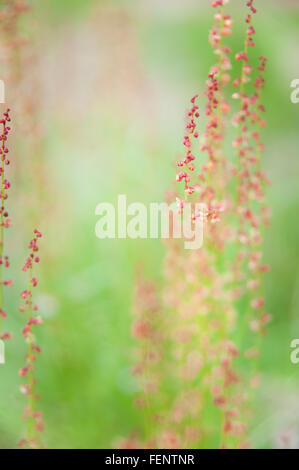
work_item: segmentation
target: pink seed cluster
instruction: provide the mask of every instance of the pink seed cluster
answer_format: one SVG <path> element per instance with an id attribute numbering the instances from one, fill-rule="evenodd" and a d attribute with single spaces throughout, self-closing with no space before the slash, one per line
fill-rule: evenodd
<path id="1" fill-rule="evenodd" d="M 189 172 L 194 172 L 194 166 L 193 161 L 196 159 L 192 152 L 192 142 L 193 138 L 198 139 L 198 133 L 196 129 L 197 125 L 197 120 L 199 117 L 199 113 L 198 111 L 199 107 L 196 103 L 196 100 L 199 94 L 197 94 L 191 98 L 191 102 L 192 106 L 187 115 L 186 133 L 184 137 L 183 144 L 186 149 L 185 158 L 177 163 L 178 167 L 184 167 L 184 171 L 179 172 L 176 177 L 176 180 L 179 182 L 184 181 L 184 189 L 187 195 L 193 194 L 195 189 L 190 183 L 191 179 Z"/>
<path id="2" fill-rule="evenodd" d="M 1 327 L 2 319 L 6 319 L 7 315 L 4 309 L 3 303 L 3 286 L 12 286 L 13 283 L 11 279 L 7 280 L 3 279 L 2 274 L 2 267 L 9 268 L 10 264 L 9 257 L 4 254 L 4 229 L 11 227 L 11 221 L 6 207 L 6 203 L 8 196 L 8 191 L 10 187 L 10 183 L 6 177 L 5 170 L 10 163 L 8 158 L 9 150 L 7 147 L 8 136 L 11 129 L 9 124 L 11 120 L 10 115 L 10 109 L 7 109 L 3 114 L 0 124 L 2 127 L 2 133 L 0 134 L 1 148 L 1 165 L 0 169 L 1 185 L 1 195 L 0 218 L 0 340 L 8 340 L 12 337 L 11 333 L 1 331 Z"/>
<path id="3" fill-rule="evenodd" d="M 20 311 L 27 314 L 27 320 L 22 332 L 27 345 L 26 361 L 26 365 L 19 371 L 19 375 L 28 380 L 21 387 L 21 391 L 28 397 L 28 403 L 24 411 L 24 418 L 28 424 L 28 428 L 26 437 L 20 441 L 19 446 L 22 447 L 26 446 L 30 448 L 41 448 L 39 436 L 44 427 L 42 419 L 42 413 L 36 409 L 36 403 L 38 396 L 35 390 L 36 380 L 34 372 L 37 355 L 41 353 L 41 349 L 36 343 L 34 332 L 34 327 L 43 323 L 41 317 L 34 314 L 39 308 L 34 304 L 32 298 L 32 288 L 36 286 L 38 281 L 33 275 L 34 264 L 39 263 L 39 256 L 37 256 L 39 249 L 38 242 L 42 235 L 38 230 L 34 230 L 34 236 L 29 244 L 30 253 L 24 264 L 22 270 L 28 273 L 29 282 L 28 287 L 20 294 L 25 303 L 20 307 Z"/>
<path id="4" fill-rule="evenodd" d="M 224 11 L 225 1 L 212 1 L 212 7 L 216 10 L 210 34 L 210 42 L 216 56 L 216 62 L 209 71 L 205 92 L 207 103 L 205 108 L 206 124 L 200 151 L 202 156 L 199 169 L 193 137 L 198 138 L 198 94 L 192 98 L 184 138 L 185 156 L 177 164 L 181 170 L 176 177 L 177 182 L 184 185 L 184 197 L 176 193 L 179 212 L 183 211 L 186 196 L 191 203 L 205 203 L 204 245 L 200 250 L 186 251 L 177 239 L 166 242 L 167 250 L 163 283 L 156 289 L 154 298 L 160 298 L 153 313 L 150 306 L 153 296 L 139 289 L 139 317 L 133 324 L 132 333 L 140 345 L 138 351 L 142 358 L 134 372 L 142 378 L 142 384 L 147 384 L 136 403 L 145 410 L 147 425 L 144 440 L 132 437 L 122 443 L 128 447 L 136 445 L 153 448 L 193 448 L 205 445 L 208 434 L 218 435 L 219 447 L 245 448 L 250 446 L 247 434 L 251 415 L 250 404 L 251 395 L 258 384 L 257 362 L 260 352 L 255 338 L 265 333 L 265 327 L 271 317 L 265 310 L 266 301 L 262 291 L 262 276 L 270 267 L 262 261 L 262 227 L 268 223 L 269 215 L 265 200 L 265 187 L 268 181 L 261 167 L 261 154 L 264 148 L 259 132 L 265 125 L 264 115 L 265 109 L 260 100 L 263 87 L 266 59 L 261 55 L 257 69 L 252 66 L 249 48 L 254 47 L 252 18 L 256 11 L 252 1 L 246 2 L 249 12 L 246 16 L 246 34 L 243 51 L 236 54 L 236 60 L 242 64 L 240 77 L 231 82 L 236 89 L 233 97 L 240 102 L 239 110 L 230 118 L 231 106 L 227 97 L 227 86 L 230 82 L 231 52 L 225 41 L 232 31 L 232 18 Z M 232 121 L 237 131 L 232 143 L 237 156 L 225 146 L 226 130 Z M 245 87 L 252 80 L 254 93 L 245 94 Z M 212 424 L 207 416 L 207 410 L 218 416 Z M 245 358 L 246 368 L 240 368 L 240 361 Z M 244 330 L 246 335 L 246 348 L 243 342 Z M 172 391 L 167 395 L 169 383 Z M 160 366 L 156 370 L 155 359 Z M 243 296 L 241 306 L 239 300 Z"/>
<path id="5" fill-rule="evenodd" d="M 262 252 L 260 247 L 262 240 L 262 227 L 269 224 L 269 210 L 265 202 L 265 189 L 269 182 L 265 173 L 261 169 L 261 154 L 265 148 L 260 136 L 260 130 L 267 124 L 264 118 L 265 108 L 261 101 L 261 95 L 265 81 L 264 77 L 267 60 L 263 55 L 259 57 L 258 73 L 253 83 L 254 92 L 248 95 L 245 91 L 246 84 L 252 81 L 252 76 L 254 69 L 248 62 L 247 51 L 249 47 L 254 47 L 254 40 L 255 30 L 252 24 L 252 16 L 256 11 L 253 0 L 246 3 L 250 11 L 246 18 L 247 27 L 244 54 L 236 54 L 236 60 L 243 60 L 241 76 L 235 80 L 233 84 L 239 91 L 233 96 L 240 100 L 241 108 L 234 116 L 233 121 L 238 130 L 238 135 L 232 146 L 237 150 L 238 162 L 237 209 L 239 220 L 238 238 L 242 248 L 238 261 L 247 267 L 249 278 L 246 285 L 249 296 L 249 306 L 247 311 L 250 315 L 250 325 L 253 332 L 264 333 L 266 324 L 271 320 L 271 315 L 265 311 L 265 301 L 262 290 L 262 274 L 268 272 L 270 267 L 262 262 Z"/>

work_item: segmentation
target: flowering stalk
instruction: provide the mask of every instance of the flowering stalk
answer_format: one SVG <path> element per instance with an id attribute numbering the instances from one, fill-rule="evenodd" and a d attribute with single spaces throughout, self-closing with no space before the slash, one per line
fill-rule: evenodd
<path id="1" fill-rule="evenodd" d="M 233 96 L 241 101 L 241 110 L 235 114 L 234 119 L 238 134 L 233 144 L 237 150 L 238 162 L 237 198 L 236 211 L 239 222 L 238 239 L 241 246 L 240 255 L 238 261 L 240 269 L 247 273 L 245 289 L 247 293 L 247 303 L 242 316 L 243 320 L 243 331 L 249 322 L 252 331 L 258 334 L 259 338 L 257 343 L 259 343 L 261 335 L 265 334 L 265 326 L 271 319 L 271 315 L 264 311 L 265 301 L 263 294 L 263 287 L 262 274 L 269 271 L 270 267 L 261 263 L 262 253 L 261 249 L 262 237 L 262 227 L 269 224 L 269 210 L 265 203 L 265 188 L 269 183 L 265 174 L 261 169 L 261 154 L 265 148 L 260 137 L 260 129 L 265 127 L 266 122 L 263 116 L 265 109 L 260 100 L 262 90 L 264 86 L 264 76 L 267 60 L 264 56 L 259 56 L 258 74 L 254 81 L 252 94 L 246 93 L 246 84 L 250 82 L 254 69 L 249 63 L 248 49 L 255 46 L 253 37 L 256 33 L 252 22 L 253 16 L 257 11 L 254 6 L 254 0 L 248 0 L 247 5 L 249 12 L 246 18 L 247 27 L 244 51 L 236 54 L 236 60 L 242 61 L 242 67 L 241 76 L 234 81 L 234 86 L 240 90 Z M 249 349 L 246 353 L 246 357 L 256 359 L 259 355 L 259 351 L 257 347 Z M 254 386 L 258 384 L 257 376 L 252 378 Z M 242 277 L 238 281 L 242 283 Z"/>
<path id="2" fill-rule="evenodd" d="M 0 340 L 7 340 L 12 338 L 11 333 L 5 333 L 2 329 L 2 321 L 6 318 L 7 314 L 4 310 L 4 305 L 3 286 L 12 286 L 12 280 L 4 280 L 2 270 L 3 267 L 8 268 L 10 264 L 8 255 L 4 255 L 4 229 L 9 228 L 11 224 L 5 204 L 8 197 L 8 189 L 10 188 L 10 184 L 5 175 L 5 169 L 10 163 L 8 156 L 9 151 L 6 145 L 9 132 L 11 129 L 8 125 L 11 119 L 9 115 L 10 109 L 7 109 L 7 111 L 3 113 L 3 117 L 0 121 L 0 125 L 2 125 L 2 134 L 0 135 L 1 147 L 1 165 L 0 169 L 1 175 L 1 196 L 0 219 Z"/>
<path id="3" fill-rule="evenodd" d="M 185 171 L 181 171 L 176 177 L 177 182 L 184 180 L 185 185 L 184 186 L 185 193 L 188 195 L 194 194 L 195 188 L 189 184 L 191 180 L 190 173 L 194 171 L 194 162 L 195 157 L 192 152 L 192 142 L 194 138 L 197 139 L 198 137 L 198 133 L 196 129 L 197 124 L 196 121 L 199 116 L 198 107 L 196 100 L 199 94 L 197 94 L 191 98 L 192 106 L 187 115 L 186 134 L 184 137 L 183 144 L 185 146 L 186 150 L 185 156 L 184 160 L 178 162 L 178 167 L 184 167 Z M 179 208 L 179 212 L 181 212 L 183 205 L 183 201 L 177 200 Z"/>
<path id="4" fill-rule="evenodd" d="M 43 322 L 40 316 L 35 316 L 34 313 L 38 310 L 37 306 L 33 304 L 32 297 L 32 288 L 37 285 L 37 278 L 33 276 L 33 271 L 34 263 L 39 263 L 39 257 L 36 255 L 39 249 L 37 244 L 42 235 L 38 230 L 34 230 L 34 236 L 29 245 L 30 254 L 27 259 L 22 269 L 24 272 L 28 272 L 28 288 L 21 293 L 21 297 L 26 302 L 20 307 L 20 311 L 27 314 L 27 321 L 22 333 L 27 344 L 26 365 L 19 371 L 19 375 L 27 379 L 26 383 L 21 386 L 21 391 L 28 397 L 28 403 L 24 411 L 24 418 L 27 422 L 27 433 L 25 438 L 20 441 L 19 446 L 22 447 L 26 446 L 30 448 L 42 448 L 39 436 L 43 429 L 42 413 L 36 409 L 36 402 L 38 398 L 35 390 L 36 380 L 34 373 L 37 354 L 41 353 L 41 349 L 36 343 L 33 330 L 33 326 L 39 325 Z"/>
<path id="5" fill-rule="evenodd" d="M 214 17 L 215 22 L 210 33 L 210 42 L 217 56 L 216 64 L 210 69 L 205 94 L 207 98 L 206 123 L 201 150 L 208 155 L 199 170 L 195 156 L 194 138 L 198 138 L 197 121 L 199 111 L 196 94 L 192 99 L 184 137 L 185 157 L 177 163 L 179 167 L 184 169 L 177 174 L 176 181 L 184 184 L 184 198 L 177 197 L 178 210 L 182 214 L 186 197 L 192 204 L 205 203 L 204 214 L 192 213 L 193 220 L 204 215 L 204 246 L 198 250 L 185 250 L 179 240 L 167 241 L 167 254 L 165 264 L 165 278 L 161 294 L 164 323 L 164 345 L 168 343 L 169 352 L 167 362 L 165 353 L 161 355 L 160 367 L 166 373 L 159 382 L 173 383 L 171 398 L 159 416 L 159 424 L 151 429 L 152 441 L 158 447 L 170 448 L 212 446 L 243 448 L 250 445 L 246 437 L 249 419 L 248 406 L 248 374 L 239 367 L 238 357 L 256 357 L 254 348 L 246 349 L 241 341 L 243 324 L 248 324 L 243 308 L 237 302 L 247 289 L 263 285 L 259 276 L 269 268 L 260 263 L 261 254 L 260 245 L 262 239 L 259 226 L 266 221 L 266 209 L 264 205 L 264 187 L 266 179 L 260 168 L 260 154 L 263 148 L 256 126 L 264 127 L 265 122 L 262 116 L 264 109 L 260 102 L 260 95 L 264 82 L 263 76 L 266 60 L 260 57 L 259 74 L 254 85 L 255 91 L 252 96 L 245 95 L 245 87 L 252 69 L 248 63 L 247 48 L 253 46 L 251 17 L 256 11 L 251 0 L 247 2 L 250 12 L 246 19 L 248 27 L 244 51 L 236 55 L 236 59 L 244 61 L 241 76 L 233 84 L 240 89 L 236 97 L 241 99 L 241 109 L 234 117 L 233 121 L 237 126 L 237 137 L 233 144 L 238 151 L 238 161 L 236 166 L 225 152 L 226 129 L 229 123 L 228 114 L 230 110 L 225 91 L 230 79 L 230 49 L 224 43 L 224 39 L 231 34 L 232 19 L 224 12 L 225 0 L 212 1 L 212 7 L 216 9 Z M 256 295 L 247 302 L 249 313 L 260 312 L 265 302 L 262 295 Z M 262 333 L 269 314 L 262 313 L 251 321 L 251 327 Z"/>
<path id="6" fill-rule="evenodd" d="M 157 429 L 162 425 L 161 410 L 165 409 L 166 404 L 162 391 L 163 386 L 164 368 L 167 361 L 166 357 L 167 349 L 165 342 L 165 316 L 161 316 L 161 302 L 158 295 L 156 286 L 153 282 L 140 279 L 137 284 L 134 309 L 135 317 L 132 327 L 132 336 L 139 341 L 139 346 L 136 350 L 135 354 L 137 362 L 133 369 L 133 373 L 138 380 L 140 390 L 134 404 L 145 413 L 146 425 L 145 437 L 143 447 L 151 448 L 159 446 L 156 440 Z M 127 448 L 133 438 L 124 441 Z"/>
<path id="7" fill-rule="evenodd" d="M 179 347 L 183 353 L 183 367 L 180 374 L 184 381 L 185 409 L 190 400 L 191 392 L 198 407 L 196 413 L 194 405 L 189 412 L 194 417 L 186 419 L 186 412 L 181 412 L 189 440 L 184 439 L 183 443 L 189 445 L 196 439 L 198 443 L 204 436 L 205 417 L 201 417 L 204 408 L 210 407 L 211 400 L 221 412 L 219 425 L 221 437 L 221 446 L 226 413 L 232 416 L 230 430 L 233 435 L 242 438 L 246 430 L 245 423 L 238 421 L 239 411 L 229 403 L 229 392 L 239 381 L 238 375 L 235 371 L 233 365 L 234 360 L 240 353 L 230 338 L 236 314 L 231 303 L 234 293 L 230 291 L 230 283 L 226 253 L 229 248 L 229 240 L 232 228 L 228 217 L 233 207 L 228 183 L 233 176 L 233 168 L 224 152 L 224 142 L 227 116 L 230 108 L 224 92 L 230 80 L 229 70 L 231 66 L 229 56 L 230 48 L 224 44 L 224 39 L 231 34 L 232 19 L 224 11 L 224 1 L 211 2 L 216 11 L 214 18 L 215 22 L 210 32 L 210 42 L 216 54 L 217 62 L 210 70 L 205 93 L 208 99 L 206 110 L 207 122 L 201 151 L 208 153 L 208 160 L 202 164 L 197 189 L 197 200 L 206 204 L 204 219 L 213 223 L 205 225 L 205 246 L 198 253 L 184 254 L 185 274 L 188 284 L 183 292 L 183 301 L 176 305 L 179 313 L 178 331 L 181 332 L 177 340 L 185 345 Z M 196 377 L 200 377 L 201 385 L 200 389 L 194 386 Z M 215 222 L 219 222 L 219 212 L 224 212 L 220 225 L 215 226 Z M 189 390 L 186 396 L 186 382 Z M 195 313 L 191 315 L 192 305 Z M 209 322 L 205 317 L 209 313 Z M 198 420 L 201 424 L 198 429 Z M 174 286 L 175 291 L 179 288 Z M 183 332 L 183 337 L 179 339 Z"/>

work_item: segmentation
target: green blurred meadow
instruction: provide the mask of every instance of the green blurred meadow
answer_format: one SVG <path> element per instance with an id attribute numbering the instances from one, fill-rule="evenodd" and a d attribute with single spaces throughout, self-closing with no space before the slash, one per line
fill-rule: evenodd
<path id="1" fill-rule="evenodd" d="M 202 94 L 209 67 L 213 64 L 214 57 L 207 39 L 213 15 L 209 0 L 153 0 L 149 1 L 85 0 L 34 0 L 20 27 L 29 44 L 24 45 L 25 66 L 21 71 L 20 101 L 30 93 L 35 104 L 40 145 L 33 151 L 34 132 L 30 135 L 15 99 L 10 83 L 6 82 L 7 103 L 12 110 L 14 138 L 10 147 L 12 188 L 9 204 L 13 227 L 6 234 L 15 284 L 6 294 L 7 329 L 13 332 L 15 340 L 7 343 L 6 364 L 0 367 L 0 448 L 14 448 L 23 436 L 24 424 L 21 417 L 25 401 L 19 390 L 21 381 L 17 372 L 24 363 L 25 347 L 21 332 L 24 321 L 19 310 L 21 292 L 26 281 L 21 269 L 32 230 L 37 227 L 44 233 L 41 245 L 36 301 L 45 323 L 38 331 L 38 341 L 44 350 L 37 363 L 39 402 L 46 422 L 44 441 L 49 448 L 111 448 L 119 438 L 144 430 L 144 417 L 132 404 L 137 385 L 131 375 L 132 353 L 135 343 L 131 336 L 132 305 L 136 267 L 142 266 L 146 276 L 159 282 L 162 278 L 164 250 L 161 240 L 100 240 L 95 236 L 96 206 L 102 201 L 116 203 L 118 194 L 126 194 L 129 202 L 163 201 L 167 190 L 172 189 L 175 172 L 174 161 L 181 151 L 181 138 L 184 132 L 184 115 L 189 98 L 197 91 Z M 299 105 L 290 101 L 290 82 L 299 76 L 298 38 L 299 2 L 257 0 L 256 34 L 256 55 L 265 55 L 269 60 L 263 101 L 267 110 L 267 125 L 263 137 L 266 147 L 263 164 L 273 182 L 268 191 L 268 199 L 273 211 L 272 226 L 267 230 L 264 243 L 265 261 L 273 268 L 266 278 L 267 309 L 274 316 L 263 344 L 262 368 L 263 380 L 257 394 L 255 417 L 250 433 L 255 447 L 275 447 L 277 435 L 288 430 L 299 434 L 299 410 L 297 398 L 299 386 L 299 366 L 290 362 L 290 341 L 299 337 L 298 205 L 298 143 Z M 241 50 L 245 28 L 243 2 L 231 0 L 228 9 L 234 19 L 233 34 L 228 41 L 234 54 Z M 238 65 L 233 64 L 232 77 L 238 77 Z M 0 72 L 6 67 L 0 62 Z"/>

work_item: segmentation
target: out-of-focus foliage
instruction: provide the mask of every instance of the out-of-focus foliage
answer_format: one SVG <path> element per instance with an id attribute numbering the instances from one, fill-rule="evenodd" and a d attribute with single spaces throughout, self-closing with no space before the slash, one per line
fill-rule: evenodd
<path id="1" fill-rule="evenodd" d="M 100 201 L 115 202 L 118 194 L 127 194 L 129 201 L 162 201 L 174 178 L 173 162 L 181 149 L 185 104 L 193 93 L 203 91 L 208 68 L 214 61 L 207 39 L 212 19 L 208 0 L 194 1 L 67 1 L 32 2 L 33 8 L 22 20 L 22 31 L 31 38 L 21 51 L 26 68 L 22 69 L 23 95 L 36 93 L 31 83 L 33 74 L 39 89 L 37 113 L 39 149 L 34 148 L 26 130 L 18 124 L 11 154 L 12 168 L 10 209 L 14 223 L 9 241 L 12 267 L 18 274 L 23 263 L 27 247 L 25 242 L 36 224 L 43 234 L 37 303 L 46 322 L 38 339 L 44 350 L 38 365 L 39 382 L 38 386 L 46 427 L 44 441 L 51 448 L 69 447 L 84 448 L 113 446 L 118 437 L 143 428 L 142 417 L 132 404 L 136 385 L 130 374 L 133 340 L 130 335 L 132 294 L 135 266 L 142 263 L 148 275 L 158 280 L 161 276 L 164 250 L 160 240 L 98 240 L 95 235 L 95 207 Z M 262 363 L 263 380 L 256 399 L 258 412 L 251 434 L 255 447 L 274 447 L 276 435 L 288 428 L 298 433 L 298 408 L 295 401 L 299 369 L 290 362 L 290 341 L 299 335 L 298 310 L 299 306 L 298 241 L 297 141 L 299 106 L 290 102 L 290 82 L 299 76 L 296 44 L 299 9 L 291 3 L 259 1 L 256 28 L 257 53 L 268 57 L 267 82 L 263 101 L 266 105 L 268 126 L 263 139 L 267 144 L 263 165 L 270 175 L 269 201 L 273 208 L 273 221 L 265 241 L 265 261 L 273 267 L 266 280 L 267 305 L 274 318 L 264 343 Z M 23 280 L 21 272 L 7 298 L 8 325 L 15 338 L 7 347 L 6 365 L 0 368 L 0 447 L 14 447 L 22 435 L 22 412 L 24 400 L 19 391 L 20 379 L 17 372 L 23 362 L 25 347 L 21 333 L 24 321 L 18 309 Z M 230 7 L 234 22 L 231 46 L 238 53 L 243 36 L 243 15 L 239 1 L 233 0 Z M 14 115 L 17 103 L 9 102 L 13 119 L 20 124 L 27 116 Z M 7 93 L 11 94 L 10 83 L 6 83 Z M 238 76 L 237 68 L 231 75 Z"/>

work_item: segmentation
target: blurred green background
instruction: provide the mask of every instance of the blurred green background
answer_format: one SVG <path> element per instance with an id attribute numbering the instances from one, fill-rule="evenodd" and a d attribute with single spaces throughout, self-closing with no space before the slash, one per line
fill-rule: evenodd
<path id="1" fill-rule="evenodd" d="M 160 240 L 98 240 L 95 235 L 95 208 L 101 201 L 116 203 L 118 194 L 127 194 L 128 202 L 163 201 L 166 190 L 171 188 L 175 172 L 173 162 L 181 150 L 181 137 L 184 131 L 184 114 L 190 95 L 203 92 L 208 71 L 215 59 L 207 40 L 213 13 L 208 0 L 141 0 L 137 1 L 35 0 L 21 22 L 20 29 L 29 42 L 22 47 L 20 87 L 16 99 L 14 83 L 6 82 L 7 103 L 12 109 L 14 136 L 11 146 L 11 195 L 9 201 L 10 212 L 14 225 L 6 235 L 15 281 L 14 287 L 6 292 L 7 329 L 14 333 L 14 341 L 7 343 L 6 364 L 0 368 L 0 448 L 14 447 L 23 436 L 24 426 L 21 416 L 25 400 L 18 390 L 21 382 L 17 372 L 24 362 L 25 347 L 21 332 L 24 320 L 18 309 L 26 280 L 21 270 L 31 232 L 37 226 L 43 233 L 38 276 L 40 281 L 34 295 L 46 323 L 38 331 L 38 340 L 44 351 L 37 364 L 38 388 L 46 425 L 44 443 L 52 448 L 110 448 L 121 437 L 144 427 L 142 414 L 132 406 L 136 385 L 130 374 L 134 342 L 130 335 L 132 298 L 136 265 L 142 264 L 146 275 L 158 280 L 162 277 L 164 247 Z M 299 2 L 257 0 L 256 34 L 256 54 L 269 57 L 264 96 L 268 125 L 263 135 L 266 146 L 263 164 L 273 182 L 267 195 L 273 210 L 272 226 L 267 232 L 264 245 L 266 262 L 273 268 L 266 278 L 267 305 L 274 318 L 263 344 L 262 372 L 263 380 L 257 396 L 257 410 L 251 436 L 255 447 L 275 447 L 277 435 L 286 430 L 299 434 L 299 409 L 297 401 L 299 382 L 299 366 L 290 363 L 290 341 L 299 336 L 298 205 L 298 142 L 299 106 L 290 101 L 290 81 L 299 77 L 298 42 Z M 228 10 L 234 18 L 233 35 L 228 41 L 234 54 L 242 49 L 245 8 L 240 0 L 231 0 Z M 238 76 L 238 66 L 233 65 L 232 76 Z M 20 110 L 18 101 L 29 101 Z M 2 63 L 0 70 L 3 74 L 6 65 Z"/>

